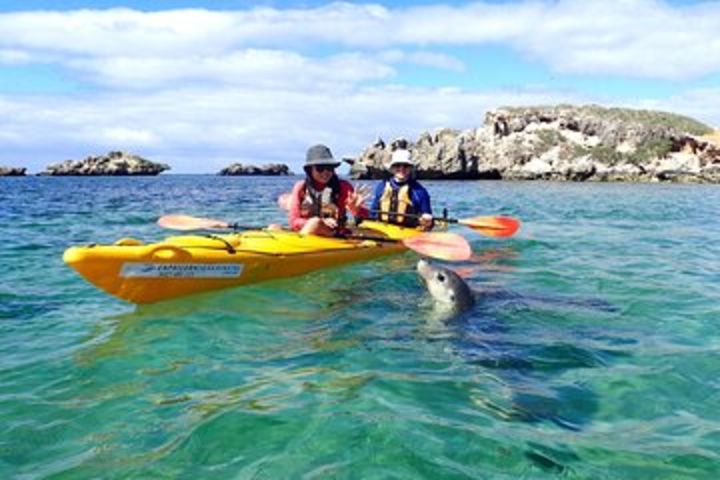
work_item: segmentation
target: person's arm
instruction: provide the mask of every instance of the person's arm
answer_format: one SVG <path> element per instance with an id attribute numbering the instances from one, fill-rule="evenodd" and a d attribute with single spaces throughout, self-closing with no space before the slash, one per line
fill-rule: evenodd
<path id="1" fill-rule="evenodd" d="M 413 200 L 416 207 L 416 213 L 421 216 L 418 220 L 419 226 L 424 230 L 430 230 L 433 228 L 434 224 L 429 194 L 425 188 L 418 184 L 416 184 L 413 190 Z"/>
<path id="2" fill-rule="evenodd" d="M 294 186 L 290 196 L 288 215 L 288 222 L 291 229 L 295 231 L 300 231 L 307 221 L 307 219 L 301 216 L 301 199 L 300 197 L 304 181 L 299 181 Z"/>
<path id="3" fill-rule="evenodd" d="M 432 212 L 430 196 L 426 189 L 422 186 L 418 184 L 414 190 L 415 196 L 417 213 L 421 215 L 426 214 L 432 215 Z"/>

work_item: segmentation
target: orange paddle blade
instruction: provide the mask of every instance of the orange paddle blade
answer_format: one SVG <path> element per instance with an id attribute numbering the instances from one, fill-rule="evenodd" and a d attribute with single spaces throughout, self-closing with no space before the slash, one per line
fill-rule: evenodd
<path id="1" fill-rule="evenodd" d="M 510 237 L 516 233 L 520 226 L 520 221 L 512 217 L 498 216 L 479 216 L 471 218 L 458 220 L 458 223 L 469 227 L 491 237 Z"/>
<path id="2" fill-rule="evenodd" d="M 454 233 L 425 233 L 402 240 L 402 242 L 405 246 L 422 255 L 449 261 L 460 261 L 469 259 L 472 254 L 471 247 L 464 237 Z"/>
<path id="3" fill-rule="evenodd" d="M 196 230 L 203 229 L 228 228 L 229 224 L 223 221 L 214 219 L 193 217 L 186 215 L 166 215 L 159 218 L 157 222 L 158 225 L 164 228 L 179 230 Z"/>

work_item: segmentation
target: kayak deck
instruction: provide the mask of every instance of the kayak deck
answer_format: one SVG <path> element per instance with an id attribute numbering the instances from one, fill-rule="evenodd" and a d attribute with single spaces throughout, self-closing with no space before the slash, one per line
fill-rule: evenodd
<path id="1" fill-rule="evenodd" d="M 146 244 L 133 240 L 122 240 L 113 245 L 94 245 L 70 247 L 63 255 L 64 261 L 94 286 L 118 298 L 137 304 L 151 303 L 202 292 L 297 276 L 317 270 L 402 252 L 405 248 L 399 240 L 420 234 L 418 230 L 368 221 L 362 224 L 365 229 L 371 229 L 368 235 L 364 234 L 348 239 L 301 235 L 295 232 L 262 230 L 220 235 L 185 235 L 168 237 L 162 242 Z"/>

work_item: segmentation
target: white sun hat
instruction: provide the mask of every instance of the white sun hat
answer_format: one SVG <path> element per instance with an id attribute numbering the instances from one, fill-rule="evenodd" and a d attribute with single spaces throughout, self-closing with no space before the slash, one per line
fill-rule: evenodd
<path id="1" fill-rule="evenodd" d="M 411 158 L 411 154 L 409 150 L 403 149 L 399 149 L 394 151 L 391 158 L 391 161 L 388 168 L 392 167 L 399 164 L 405 164 L 415 167 L 415 162 Z"/>

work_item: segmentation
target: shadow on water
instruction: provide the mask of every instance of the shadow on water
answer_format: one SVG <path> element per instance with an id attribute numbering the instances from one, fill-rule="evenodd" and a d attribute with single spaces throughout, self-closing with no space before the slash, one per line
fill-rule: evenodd
<path id="1" fill-rule="evenodd" d="M 602 368 L 607 365 L 608 357 L 602 352 L 550 339 L 536 338 L 529 344 L 527 339 L 514 341 L 520 336 L 493 318 L 474 309 L 452 319 L 446 326 L 447 330 L 441 338 L 450 345 L 450 350 L 468 364 L 491 374 L 511 393 L 509 403 L 488 399 L 482 403 L 495 417 L 508 421 L 518 421 L 531 423 L 549 421 L 562 428 L 577 431 L 589 423 L 598 406 L 596 394 L 583 383 L 563 380 L 563 375 L 572 370 Z"/>
<path id="2" fill-rule="evenodd" d="M 152 348 L 153 344 L 169 336 L 180 338 L 195 334 L 205 335 L 208 341 L 216 341 L 218 337 L 227 338 L 241 337 L 249 332 L 276 338 L 278 342 L 286 341 L 289 337 L 304 336 L 312 347 L 327 350 L 339 348 L 348 342 L 336 342 L 332 340 L 337 330 L 343 328 L 343 322 L 336 321 L 354 300 L 352 292 L 336 286 L 318 289 L 317 284 L 332 283 L 335 276 L 331 274 L 329 279 L 317 278 L 326 274 L 317 273 L 304 277 L 303 282 L 296 279 L 275 281 L 255 286 L 249 286 L 193 295 L 188 297 L 147 305 L 138 305 L 130 312 L 103 318 L 83 341 L 84 347 L 76 356 L 77 362 L 86 364 L 113 357 L 120 357 L 136 353 L 140 350 Z M 192 343 L 193 338 L 185 338 L 186 342 Z M 333 323 L 321 319 L 334 319 Z"/>
<path id="3" fill-rule="evenodd" d="M 491 266 L 469 262 L 458 267 L 477 295 L 475 306 L 469 311 L 449 317 L 436 311 L 415 271 L 416 256 L 399 257 L 377 266 L 372 276 L 334 291 L 336 297 L 330 308 L 347 308 L 348 303 L 368 312 L 364 319 L 385 315 L 394 318 L 404 318 L 415 327 L 395 323 L 391 329 L 371 333 L 383 341 L 401 345 L 420 341 L 437 345 L 436 351 L 445 352 L 450 362 L 458 359 L 470 369 L 468 375 L 488 380 L 468 396 L 473 407 L 502 422 L 538 425 L 548 423 L 570 432 L 578 432 L 590 425 L 599 408 L 599 398 L 582 371 L 606 368 L 617 360 L 629 356 L 624 345 L 615 346 L 595 320 L 605 320 L 618 314 L 619 308 L 601 298 L 578 298 L 551 291 L 525 294 L 502 286 L 504 272 L 512 270 L 517 254 L 511 247 L 483 251 L 473 260 L 489 262 Z M 571 448 L 556 444 L 546 445 L 531 442 L 525 445 L 525 458 L 538 468 L 549 473 L 567 475 L 580 460 Z M 550 323 L 568 317 L 568 326 L 558 334 L 558 326 Z M 507 324 L 506 310 L 522 313 Z M 529 325 L 519 324 L 517 318 L 529 319 Z M 575 322 L 585 318 L 594 320 L 587 323 Z M 354 323 L 343 328 L 359 328 Z M 336 335 L 348 333 L 337 329 Z M 549 328 L 543 331 L 544 321 Z"/>
<path id="4" fill-rule="evenodd" d="M 527 449 L 525 452 L 525 457 L 538 467 L 548 473 L 560 475 L 566 475 L 572 473 L 572 469 L 568 466 L 581 460 L 579 456 L 569 449 L 556 446 L 551 447 L 533 442 L 528 442 Z"/>
<path id="5" fill-rule="evenodd" d="M 102 427 L 114 436 L 109 442 L 130 452 L 120 459 L 108 452 L 121 468 L 136 468 L 159 462 L 171 462 L 205 437 L 204 431 L 225 430 L 228 421 L 238 428 L 232 432 L 233 438 L 248 430 L 279 443 L 278 450 L 289 440 L 270 433 L 287 429 L 302 429 L 305 425 L 286 412 L 303 408 L 308 414 L 319 404 L 353 397 L 375 378 L 372 373 L 344 371 L 333 355 L 353 348 L 356 343 L 344 343 L 338 331 L 344 328 L 337 293 L 332 275 L 328 278 L 310 277 L 330 287 L 321 291 L 312 282 L 294 283 L 274 282 L 270 285 L 237 289 L 136 308 L 132 312 L 104 318 L 83 342 L 84 346 L 74 357 L 77 375 L 91 382 L 86 396 L 94 398 L 101 396 L 105 402 L 124 402 L 136 408 L 132 420 L 122 419 L 134 425 L 136 438 L 127 438 L 111 419 Z M 118 388 L 130 382 L 140 386 L 122 399 Z M 254 441 L 242 443 L 244 451 L 253 451 Z M 314 400 L 306 408 L 303 403 L 308 397 Z M 87 468 L 95 468 L 98 462 L 89 462 Z M 218 454 L 230 453 L 219 446 Z M 138 448 L 144 442 L 152 447 Z M 208 441 L 217 441 L 210 435 Z"/>
<path id="6" fill-rule="evenodd" d="M 449 345 L 445 350 L 468 365 L 479 370 L 480 377 L 494 380 L 471 398 L 476 408 L 503 422 L 541 425 L 548 422 L 564 430 L 575 432 L 581 431 L 589 425 L 599 408 L 599 398 L 588 382 L 578 379 L 584 377 L 572 371 L 606 368 L 615 357 L 628 355 L 620 352 L 587 346 L 586 342 L 573 342 L 572 335 L 560 338 L 516 331 L 519 325 L 507 326 L 497 314 L 497 307 L 507 303 L 507 292 L 498 289 L 480 294 L 477 303 L 472 309 L 457 316 L 445 319 L 440 328 L 431 306 L 426 313 L 433 324 L 431 331 L 426 333 L 428 341 L 439 341 Z M 572 475 L 573 465 L 581 461 L 571 447 L 558 444 L 547 445 L 531 442 L 525 445 L 524 457 L 539 469 L 553 475 Z M 526 309 L 565 309 L 595 308 L 595 302 L 562 301 L 542 302 L 513 293 L 512 302 L 522 303 Z M 600 301 L 599 312 L 615 312 L 614 308 Z"/>
<path id="7" fill-rule="evenodd" d="M 509 402 L 487 398 L 481 403 L 494 416 L 507 421 L 532 423 L 549 421 L 561 428 L 577 432 L 589 424 L 598 408 L 598 396 L 586 383 L 577 381 L 578 376 L 568 374 L 574 370 L 604 368 L 616 359 L 630 355 L 624 351 L 602 347 L 604 338 L 588 338 L 588 332 L 602 334 L 585 328 L 569 328 L 560 335 L 537 332 L 537 325 L 529 325 L 526 332 L 518 331 L 519 325 L 508 326 L 503 320 L 502 312 L 509 309 L 523 313 L 522 317 L 538 322 L 548 315 L 549 321 L 557 317 L 608 316 L 619 312 L 619 308 L 600 298 L 577 298 L 561 295 L 554 292 L 525 294 L 510 290 L 496 283 L 478 280 L 477 276 L 490 270 L 502 274 L 517 255 L 513 248 L 491 249 L 476 255 L 474 261 L 506 266 L 489 269 L 476 265 L 462 266 L 458 269 L 463 277 L 473 279 L 468 283 L 476 296 L 476 304 L 468 311 L 438 319 L 430 301 L 425 316 L 430 327 L 423 330 L 427 340 L 447 342 L 452 352 L 466 363 L 488 372 L 510 391 Z M 542 464 L 542 453 L 532 455 Z M 549 463 L 545 465 L 553 471 L 557 468 Z"/>
<path id="8" fill-rule="evenodd" d="M 30 320 L 44 314 L 63 308 L 64 302 L 47 295 L 36 295 L 24 297 L 10 293 L 4 293 L 0 292 L 0 321 L 7 320 Z"/>
<path id="9" fill-rule="evenodd" d="M 450 351 L 464 362 L 496 377 L 512 394 L 509 403 L 487 399 L 482 403 L 489 413 L 503 420 L 529 423 L 550 422 L 564 429 L 578 431 L 589 423 L 598 408 L 598 397 L 586 384 L 563 378 L 565 374 L 574 370 L 604 368 L 617 358 L 629 355 L 619 350 L 588 345 L 587 332 L 570 330 L 559 338 L 515 331 L 503 322 L 499 313 L 505 309 L 521 310 L 537 317 L 547 313 L 554 315 L 575 315 L 590 312 L 594 315 L 610 315 L 619 312 L 614 305 L 600 298 L 576 298 L 551 292 L 527 294 L 512 291 L 496 284 L 469 282 L 477 295 L 476 305 L 469 311 L 447 318 L 435 311 L 415 273 L 416 257 L 402 256 L 377 266 L 375 274 L 357 283 L 334 289 L 328 309 L 347 308 L 350 303 L 356 308 L 381 313 L 380 304 L 400 312 L 418 308 L 414 299 L 408 303 L 408 297 L 420 299 L 420 315 L 414 315 L 418 322 L 424 322 L 411 332 L 399 325 L 382 337 L 400 342 L 413 341 L 403 336 L 420 335 L 425 341 L 446 343 Z M 500 274 L 513 267 L 509 264 L 518 254 L 510 247 L 481 251 L 471 262 L 459 267 L 464 276 L 478 276 L 490 271 Z M 493 266 L 477 265 L 477 261 L 489 262 Z M 344 326 L 345 330 L 360 327 L 354 324 Z M 337 329 L 334 334 L 347 334 Z"/>

